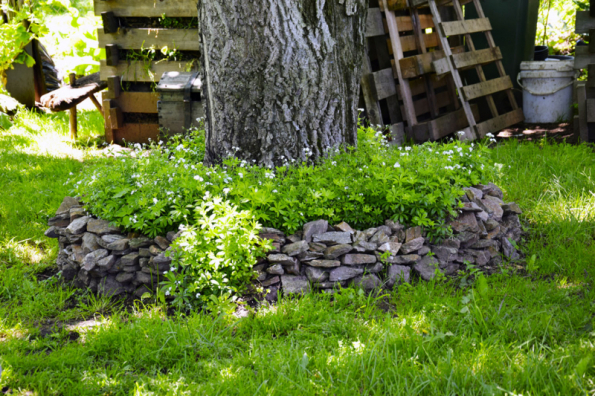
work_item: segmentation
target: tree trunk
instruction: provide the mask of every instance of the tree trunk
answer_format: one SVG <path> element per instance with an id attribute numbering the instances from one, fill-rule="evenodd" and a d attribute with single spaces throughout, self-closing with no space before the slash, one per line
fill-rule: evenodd
<path id="1" fill-rule="evenodd" d="M 212 164 L 219 163 L 230 155 L 265 165 L 280 165 L 288 161 L 310 161 L 322 156 L 326 149 L 357 144 L 357 108 L 362 60 L 365 42 L 365 27 L 368 0 L 199 0 L 199 19 L 203 73 L 203 92 L 206 105 L 206 162 Z"/>

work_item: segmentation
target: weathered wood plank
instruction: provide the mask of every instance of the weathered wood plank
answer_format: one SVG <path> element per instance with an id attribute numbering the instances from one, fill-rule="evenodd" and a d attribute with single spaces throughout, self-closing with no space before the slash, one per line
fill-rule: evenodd
<path id="1" fill-rule="evenodd" d="M 422 98 L 414 101 L 414 105 L 416 116 L 420 116 L 426 114 L 430 112 L 430 105 L 427 98 Z M 450 100 L 449 93 L 445 91 L 435 95 L 437 108 L 441 108 L 450 104 Z M 405 112 L 403 106 L 401 106 L 401 112 Z"/>
<path id="2" fill-rule="evenodd" d="M 398 11 L 407 8 L 407 0 L 387 0 L 387 6 L 389 10 L 394 11 Z M 385 11 L 385 6 L 383 2 L 384 1 L 379 1 L 380 10 Z"/>
<path id="3" fill-rule="evenodd" d="M 595 123 L 595 99 L 587 99 L 586 107 L 587 123 Z"/>
<path id="4" fill-rule="evenodd" d="M 447 114 L 434 120 L 421 123 L 413 127 L 413 131 L 416 141 L 426 141 L 428 140 L 435 141 L 445 137 L 453 133 L 469 127 L 469 124 L 464 109 L 462 108 L 458 110 Z M 479 116 L 479 111 L 477 105 L 471 105 L 470 109 L 477 119 Z"/>
<path id="5" fill-rule="evenodd" d="M 149 48 L 153 46 L 157 48 L 161 48 L 167 45 L 170 48 L 185 51 L 199 51 L 199 44 L 198 31 L 194 29 L 149 29 L 143 28 L 135 29 L 121 28 L 118 33 L 112 34 L 105 34 L 102 29 L 98 29 L 98 41 L 100 47 L 105 47 L 106 44 L 116 44 L 123 49 L 132 49 Z"/>
<path id="6" fill-rule="evenodd" d="M 595 28 L 595 18 L 593 18 L 589 15 L 589 11 L 578 11 L 576 14 L 576 20 L 575 33 L 580 34 L 585 34 L 590 32 L 588 31 Z"/>
<path id="7" fill-rule="evenodd" d="M 385 33 L 383 18 L 382 12 L 381 12 L 380 8 L 368 8 L 368 14 L 366 24 L 366 37 L 372 37 L 384 35 Z"/>
<path id="8" fill-rule="evenodd" d="M 104 1 L 94 0 L 94 7 L 95 15 L 99 16 L 103 12 L 113 11 L 116 16 L 123 17 L 160 17 L 164 14 L 168 17 L 197 17 L 196 0 L 122 0 Z"/>
<path id="9" fill-rule="evenodd" d="M 368 53 L 368 46 L 366 46 L 366 52 L 363 58 L 362 75 L 360 82 L 364 101 L 366 109 L 366 114 L 371 124 L 378 125 L 382 125 L 382 115 L 380 106 L 377 100 L 374 98 L 372 71 L 370 59 Z"/>
<path id="10" fill-rule="evenodd" d="M 574 68 L 577 70 L 587 68 L 589 64 L 595 64 L 595 53 L 589 53 L 589 46 L 577 46 L 575 49 L 575 61 Z"/>
<path id="11" fill-rule="evenodd" d="M 122 92 L 118 98 L 112 100 L 112 104 L 120 108 L 123 113 L 157 113 L 157 102 L 159 99 L 159 94 L 155 92 Z"/>
<path id="12" fill-rule="evenodd" d="M 410 89 L 412 96 L 415 96 L 426 92 L 425 84 L 422 79 L 415 79 L 409 81 L 410 85 Z M 447 78 L 438 79 L 435 74 L 430 76 L 432 85 L 435 90 L 447 85 Z M 402 100 L 401 95 L 399 90 L 398 98 Z"/>
<path id="13" fill-rule="evenodd" d="M 401 59 L 400 64 L 405 78 L 414 78 L 421 75 L 435 72 L 433 62 L 441 60 L 445 57 L 444 52 L 440 50 L 436 50 L 431 52 Z M 464 53 L 465 49 L 462 45 L 451 49 L 454 54 Z"/>
<path id="14" fill-rule="evenodd" d="M 442 30 L 444 35 L 449 36 L 462 35 L 488 31 L 492 29 L 490 22 L 488 18 L 478 18 L 480 19 L 461 20 L 459 21 L 443 22 L 437 26 Z"/>
<path id="15" fill-rule="evenodd" d="M 149 138 L 152 141 L 158 141 L 159 135 L 159 124 L 124 124 L 122 127 L 112 130 L 113 137 L 113 141 L 118 144 L 129 143 L 149 143 Z"/>
<path id="16" fill-rule="evenodd" d="M 373 86 L 373 94 L 377 101 L 384 99 L 397 94 L 397 89 L 392 69 L 385 69 L 380 71 L 372 73 Z"/>
<path id="17" fill-rule="evenodd" d="M 105 61 L 100 61 L 100 77 L 103 82 L 109 77 L 114 76 L 121 76 L 122 81 L 147 82 L 158 82 L 165 71 L 178 71 L 183 72 L 188 71 L 195 72 L 199 70 L 198 62 L 189 62 L 183 61 L 179 62 L 173 61 L 160 61 L 148 63 L 141 61 L 120 61 L 116 67 L 107 66 Z"/>
<path id="18" fill-rule="evenodd" d="M 480 65 L 484 65 L 502 59 L 502 55 L 499 47 L 498 47 L 481 50 L 461 53 L 453 55 L 453 61 L 456 68 L 462 70 Z M 443 58 L 433 62 L 432 69 L 437 75 L 443 75 L 450 72 L 447 61 Z"/>
<path id="19" fill-rule="evenodd" d="M 485 137 L 487 133 L 491 133 L 495 134 L 503 129 L 521 122 L 524 121 L 524 115 L 522 109 L 519 108 L 510 112 L 491 119 L 477 124 L 477 131 L 480 138 Z"/>
<path id="20" fill-rule="evenodd" d="M 588 142 L 589 134 L 589 130 L 587 120 L 587 101 L 586 86 L 581 83 L 577 87 L 577 93 L 579 116 L 579 126 L 580 140 L 583 142 Z"/>
<path id="21" fill-rule="evenodd" d="M 415 40 L 415 36 L 411 35 L 407 36 L 404 36 L 400 38 L 402 50 L 404 52 L 415 51 L 417 48 Z M 437 47 L 439 44 L 439 38 L 436 32 L 429 34 L 424 34 L 424 43 L 427 48 Z M 392 44 L 390 39 L 388 40 L 389 52 L 391 54 L 393 54 L 392 49 Z"/>
<path id="22" fill-rule="evenodd" d="M 589 64 L 588 67 L 588 76 L 592 76 L 585 82 L 585 86 L 588 88 L 595 88 L 595 64 Z"/>
<path id="23" fill-rule="evenodd" d="M 461 91 L 466 101 L 469 101 L 477 98 L 486 96 L 502 91 L 512 88 L 512 83 L 509 76 L 506 76 L 498 78 L 463 87 Z"/>

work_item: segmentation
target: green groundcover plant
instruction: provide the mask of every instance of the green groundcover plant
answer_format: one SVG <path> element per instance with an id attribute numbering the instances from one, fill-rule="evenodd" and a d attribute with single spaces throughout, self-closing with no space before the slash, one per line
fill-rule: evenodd
<path id="1" fill-rule="evenodd" d="M 112 163 L 94 165 L 72 179 L 73 193 L 82 197 L 90 212 L 127 230 L 154 236 L 181 228 L 186 230 L 174 246 L 174 263 L 164 286 L 165 293 L 175 296 L 177 305 L 187 305 L 198 299 L 208 302 L 214 296 L 232 296 L 253 277 L 252 266 L 268 248 L 256 237 L 260 224 L 281 229 L 290 234 L 301 228 L 306 222 L 322 218 L 334 222 L 345 221 L 357 228 L 377 226 L 389 218 L 409 226 L 423 226 L 432 238 L 442 238 L 450 232 L 444 221 L 455 214 L 462 188 L 486 181 L 493 170 L 484 145 L 455 141 L 400 147 L 389 146 L 381 132 L 361 125 L 358 132 L 359 146 L 330 150 L 322 161 L 311 163 L 295 163 L 285 160 L 284 165 L 277 168 L 257 166 L 242 160 L 239 148 L 235 148 L 222 165 L 211 167 L 203 165 L 205 149 L 204 131 L 196 130 L 183 137 L 177 137 L 168 142 L 154 142 L 144 149 L 138 143 L 130 155 L 114 158 Z"/>

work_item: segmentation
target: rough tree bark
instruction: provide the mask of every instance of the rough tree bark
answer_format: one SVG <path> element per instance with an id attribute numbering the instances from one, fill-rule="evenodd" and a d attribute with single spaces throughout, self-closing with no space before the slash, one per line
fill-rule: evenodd
<path id="1" fill-rule="evenodd" d="M 368 0 L 198 0 L 203 74 L 203 92 L 206 105 L 207 150 L 206 163 L 218 163 L 232 153 L 239 158 L 265 165 L 279 165 L 288 160 L 312 160 L 322 156 L 325 149 L 357 144 L 357 108 L 361 67 L 365 41 L 365 27 Z"/>

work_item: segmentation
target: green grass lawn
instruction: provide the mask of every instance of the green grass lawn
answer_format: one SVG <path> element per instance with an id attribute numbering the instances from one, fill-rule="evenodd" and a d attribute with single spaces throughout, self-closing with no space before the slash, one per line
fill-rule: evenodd
<path id="1" fill-rule="evenodd" d="M 188 316 L 167 315 L 165 307 L 147 302 L 123 310 L 118 303 L 78 292 L 46 276 L 57 255 L 57 242 L 44 237 L 46 222 L 69 192 L 64 184 L 71 174 L 84 171 L 86 162 L 105 161 L 93 144 L 103 121 L 96 111 L 79 116 L 82 138 L 75 146 L 67 142 L 67 115 L 39 115 L 22 112 L 12 130 L 0 132 L 0 363 L 3 368 L 0 389 L 15 394 L 62 395 L 192 395 L 196 394 L 287 395 L 417 394 L 456 395 L 595 395 L 595 294 L 593 282 L 595 275 L 595 154 L 590 147 L 545 143 L 502 143 L 492 151 L 493 161 L 503 165 L 496 183 L 505 190 L 505 199 L 519 203 L 523 210 L 529 240 L 522 247 L 528 258 L 527 266 L 509 266 L 501 273 L 487 277 L 487 285 L 461 287 L 461 280 L 406 285 L 386 296 L 370 297 L 350 288 L 335 297 L 312 295 L 285 301 L 242 318 L 195 313 Z"/>

